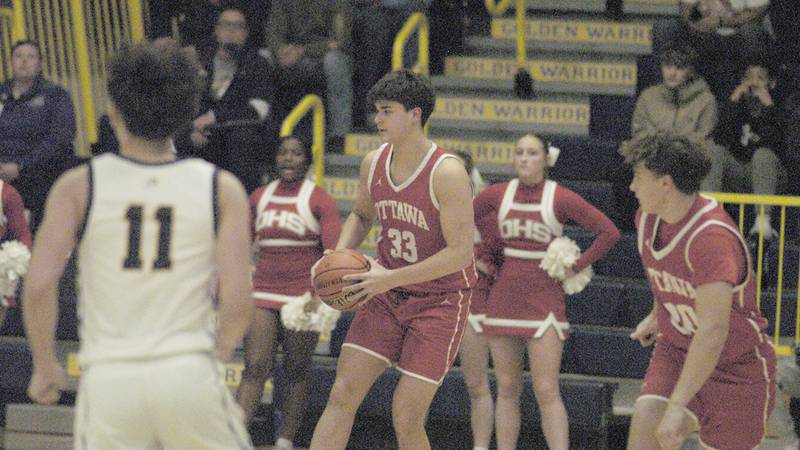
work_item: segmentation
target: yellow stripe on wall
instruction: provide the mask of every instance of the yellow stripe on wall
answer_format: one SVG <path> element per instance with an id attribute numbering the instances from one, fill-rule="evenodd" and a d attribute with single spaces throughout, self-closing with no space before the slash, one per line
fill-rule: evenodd
<path id="1" fill-rule="evenodd" d="M 513 159 L 514 143 L 510 142 L 490 141 L 468 140 L 437 138 L 431 139 L 441 147 L 448 150 L 460 150 L 471 154 L 475 163 L 491 163 L 502 164 L 511 163 Z M 351 134 L 346 137 L 345 146 L 345 153 L 349 155 L 363 156 L 370 151 L 376 149 L 383 143 L 381 138 L 377 135 L 357 134 Z"/>

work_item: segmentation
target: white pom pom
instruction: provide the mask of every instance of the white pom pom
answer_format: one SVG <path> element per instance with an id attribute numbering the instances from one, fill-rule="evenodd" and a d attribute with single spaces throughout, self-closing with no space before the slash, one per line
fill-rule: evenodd
<path id="1" fill-rule="evenodd" d="M 579 272 L 563 281 L 562 286 L 566 294 L 570 295 L 579 293 L 586 287 L 591 280 L 593 273 L 592 267 L 588 266 Z"/>
<path id="2" fill-rule="evenodd" d="M 549 276 L 557 280 L 562 281 L 562 286 L 566 294 L 573 294 L 582 291 L 589 282 L 593 274 L 591 266 L 587 267 L 580 272 L 565 280 L 567 269 L 573 267 L 581 255 L 581 251 L 577 244 L 572 240 L 566 237 L 559 237 L 550 242 L 544 258 L 541 261 L 539 267 L 546 271 Z"/>
<path id="3" fill-rule="evenodd" d="M 306 306 L 312 298 L 310 293 L 306 293 L 301 300 L 291 301 L 282 307 L 281 312 L 281 320 L 285 328 L 294 331 L 311 331 L 323 334 L 328 333 L 333 330 L 340 316 L 340 312 L 322 303 L 319 304 L 316 311 L 310 312 L 306 311 Z"/>
<path id="4" fill-rule="evenodd" d="M 4 242 L 0 248 L 0 295 L 9 297 L 14 296 L 21 276 L 23 276 L 27 273 L 30 261 L 31 254 L 27 247 L 23 244 L 14 240 Z"/>
<path id="5" fill-rule="evenodd" d="M 305 308 L 306 304 L 312 299 L 310 293 L 306 293 L 301 299 L 290 301 L 281 308 L 280 317 L 283 324 L 286 329 L 294 331 L 310 331 L 310 314 L 306 312 Z"/>

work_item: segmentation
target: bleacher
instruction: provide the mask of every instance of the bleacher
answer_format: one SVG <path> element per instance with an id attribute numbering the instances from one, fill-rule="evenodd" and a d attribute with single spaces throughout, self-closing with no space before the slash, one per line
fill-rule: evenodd
<path id="1" fill-rule="evenodd" d="M 529 131 L 542 135 L 562 149 L 559 161 L 549 176 L 575 191 L 607 214 L 613 215 L 616 207 L 607 172 L 621 161 L 616 152 L 619 142 L 627 137 L 643 60 L 650 52 L 650 25 L 656 16 L 677 14 L 677 0 L 624 0 L 622 19 L 609 20 L 605 0 L 527 0 L 526 33 L 529 71 L 534 80 L 535 99 L 523 100 L 513 97 L 515 20 L 510 16 L 492 19 L 489 35 L 468 36 L 465 54 L 446 57 L 444 75 L 431 77 L 438 93 L 437 107 L 430 121 L 430 135 L 441 146 L 470 151 L 488 182 L 506 181 L 512 174 L 510 165 L 514 139 Z M 629 338 L 630 330 L 652 309 L 652 295 L 644 277 L 633 234 L 625 234 L 605 258 L 594 265 L 596 276 L 584 292 L 567 298 L 567 311 L 572 325 L 562 359 L 561 389 L 570 420 L 573 448 L 598 449 L 623 448 L 629 417 L 651 352 Z M 71 443 L 72 394 L 59 406 L 48 407 L 25 404 L 24 390 L 30 371 L 29 352 L 19 338 L 0 338 L 0 401 L 4 401 L 5 448 L 68 448 Z M 446 378 L 430 409 L 429 431 L 434 449 L 464 449 L 470 444 L 469 399 L 458 366 Z M 400 375 L 391 369 L 380 378 L 361 407 L 349 448 L 358 449 L 391 448 L 391 392 Z M 326 155 L 325 189 L 335 198 L 344 216 L 350 210 L 356 191 L 361 156 L 381 143 L 371 130 L 364 129 L 347 136 L 344 155 Z M 306 446 L 334 380 L 336 360 L 352 314 L 344 314 L 333 333 L 316 351 L 308 417 L 295 443 Z M 522 400 L 523 424 L 519 447 L 524 449 L 545 448 L 538 426 L 538 409 L 527 376 Z M 799 248 L 794 245 L 784 254 L 787 288 L 797 289 Z M 767 271 L 761 303 L 766 315 L 774 319 L 775 270 Z M 259 438 L 271 443 L 273 422 L 262 417 L 256 421 Z M 570 226 L 566 233 L 585 248 L 593 236 Z M 783 310 L 781 332 L 794 334 L 794 311 Z M 373 255 L 376 235 L 374 229 L 361 250 Z M 76 343 L 61 343 L 60 355 L 65 362 Z M 784 289 L 780 295 L 793 304 L 798 292 Z M 768 249 L 767 262 L 776 266 L 776 250 Z M 240 374 L 241 355 L 237 355 L 231 370 Z M 76 378 L 71 378 L 70 393 L 75 394 Z M 272 402 L 266 402 L 263 411 L 272 412 Z M 280 367 L 274 384 L 280 385 Z M 231 388 L 239 382 L 232 375 Z"/>

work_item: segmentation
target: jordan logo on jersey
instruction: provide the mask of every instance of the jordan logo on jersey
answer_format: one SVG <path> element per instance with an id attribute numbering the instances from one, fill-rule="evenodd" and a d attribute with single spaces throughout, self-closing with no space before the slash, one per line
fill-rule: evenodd
<path id="1" fill-rule="evenodd" d="M 407 203 L 394 200 L 380 200 L 375 205 L 378 215 L 381 220 L 393 219 L 409 223 L 425 230 L 429 232 L 429 227 L 423 212 L 415 206 Z"/>
<path id="2" fill-rule="evenodd" d="M 648 268 L 648 276 L 652 282 L 653 285 L 661 292 L 670 293 L 674 293 L 689 299 L 695 299 L 695 291 L 693 287 L 689 282 L 673 275 L 666 271 L 660 271 L 652 268 Z"/>
<path id="3" fill-rule="evenodd" d="M 256 224 L 256 230 L 257 232 L 263 229 L 273 227 L 288 230 L 300 236 L 305 235 L 307 227 L 305 222 L 301 216 L 291 211 L 286 211 L 266 210 L 259 214 Z"/>
<path id="4" fill-rule="evenodd" d="M 546 225 L 540 222 L 528 219 L 524 221 L 516 218 L 503 220 L 500 224 L 501 237 L 505 239 L 517 239 L 523 237 L 528 240 L 532 240 L 543 243 L 549 243 L 552 239 L 552 234 L 550 228 Z"/>

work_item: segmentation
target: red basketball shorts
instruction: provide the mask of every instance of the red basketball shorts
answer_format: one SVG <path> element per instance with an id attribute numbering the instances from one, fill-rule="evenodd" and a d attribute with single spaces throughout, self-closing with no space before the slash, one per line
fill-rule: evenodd
<path id="1" fill-rule="evenodd" d="M 459 349 L 470 307 L 471 289 L 441 294 L 429 294 L 392 290 L 375 297 L 357 312 L 349 329 L 343 347 L 349 347 L 366 352 L 386 361 L 388 365 L 395 364 L 402 373 L 439 385 L 454 361 Z"/>
<path id="2" fill-rule="evenodd" d="M 735 360 L 719 364 L 710 377 L 688 405 L 689 410 L 700 428 L 700 441 L 707 447 L 726 450 L 753 449 L 759 445 L 766 431 L 766 422 L 774 407 L 775 389 L 775 359 L 773 347 L 767 342 L 757 347 L 754 351 L 742 355 Z M 665 343 L 660 343 L 654 348 L 639 398 L 652 397 L 668 399 L 678 379 L 686 357 L 686 351 Z"/>

